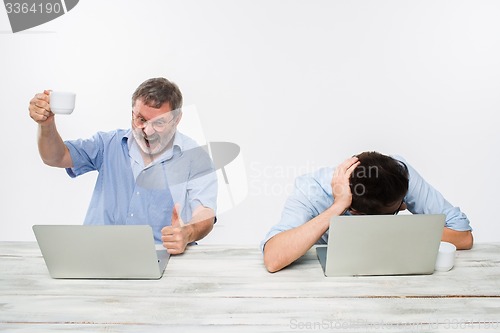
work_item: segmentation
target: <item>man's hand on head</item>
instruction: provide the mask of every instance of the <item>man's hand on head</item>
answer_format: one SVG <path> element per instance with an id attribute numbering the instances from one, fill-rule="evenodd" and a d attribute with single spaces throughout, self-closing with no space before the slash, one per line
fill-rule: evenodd
<path id="1" fill-rule="evenodd" d="M 346 160 L 336 167 L 333 175 L 331 183 L 332 189 L 332 194 L 334 198 L 334 203 L 337 205 L 341 205 L 344 209 L 348 209 L 350 207 L 352 200 L 352 195 L 351 190 L 349 184 L 349 179 L 351 175 L 354 170 L 360 163 L 357 157 L 355 156 Z"/>

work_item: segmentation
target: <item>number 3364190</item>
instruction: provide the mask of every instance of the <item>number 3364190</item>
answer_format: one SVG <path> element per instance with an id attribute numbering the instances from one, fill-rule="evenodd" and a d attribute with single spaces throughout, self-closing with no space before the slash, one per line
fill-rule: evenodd
<path id="1" fill-rule="evenodd" d="M 4 3 L 8 14 L 14 13 L 15 14 L 29 14 L 27 13 L 33 14 L 40 13 L 40 14 L 44 13 L 49 14 L 54 13 L 56 14 L 62 12 L 63 10 L 59 1 L 54 3 L 35 3 L 31 4 L 25 3 Z"/>

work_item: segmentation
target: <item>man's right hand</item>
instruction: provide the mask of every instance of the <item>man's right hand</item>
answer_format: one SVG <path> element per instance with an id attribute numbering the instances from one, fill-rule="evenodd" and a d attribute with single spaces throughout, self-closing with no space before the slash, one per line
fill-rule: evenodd
<path id="1" fill-rule="evenodd" d="M 53 122 L 54 116 L 50 109 L 50 91 L 46 89 L 43 93 L 39 93 L 34 96 L 30 101 L 29 105 L 29 109 L 30 117 L 36 122 L 41 125 L 45 125 Z"/>
<path id="2" fill-rule="evenodd" d="M 46 90 L 42 93 L 38 93 L 30 100 L 29 109 L 30 117 L 39 124 L 38 147 L 40 155 L 44 163 L 50 166 L 65 168 L 69 168 L 73 167 L 72 159 L 69 151 L 59 134 L 55 126 L 54 115 L 51 111 L 50 106 L 50 90 Z"/>

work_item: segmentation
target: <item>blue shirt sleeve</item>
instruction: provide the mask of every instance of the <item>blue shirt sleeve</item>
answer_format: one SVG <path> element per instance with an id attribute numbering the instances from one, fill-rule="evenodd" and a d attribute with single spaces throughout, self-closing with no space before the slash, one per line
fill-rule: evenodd
<path id="1" fill-rule="evenodd" d="M 402 158 L 398 156 L 394 157 L 407 165 L 409 173 L 409 190 L 404 200 L 407 206 L 408 211 L 414 214 L 446 214 L 445 226 L 456 231 L 465 231 L 472 230 L 470 222 L 465 214 L 459 208 L 454 206 L 445 199 L 441 193 L 424 180 L 418 172 Z"/>
<path id="2" fill-rule="evenodd" d="M 104 138 L 105 133 L 97 133 L 89 139 L 82 139 L 67 141 L 65 143 L 69 150 L 73 164 L 73 168 L 67 168 L 66 171 L 70 177 L 74 178 L 90 171 L 99 170 L 103 162 Z"/>
<path id="3" fill-rule="evenodd" d="M 168 163 L 168 175 L 174 201 L 181 204 L 182 208 L 182 217 L 185 223 L 191 220 L 192 214 L 199 206 L 210 208 L 215 212 L 217 207 L 217 198 L 218 182 L 216 173 L 213 162 L 209 155 L 202 147 L 197 145 L 193 140 L 179 134 L 179 142 L 182 138 L 184 149 L 180 155 L 175 155 Z"/>

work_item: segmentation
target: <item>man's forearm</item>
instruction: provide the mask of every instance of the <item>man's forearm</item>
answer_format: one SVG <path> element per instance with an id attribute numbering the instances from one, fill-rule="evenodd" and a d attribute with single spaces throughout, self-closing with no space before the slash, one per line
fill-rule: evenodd
<path id="1" fill-rule="evenodd" d="M 280 270 L 289 265 L 302 256 L 308 251 L 329 228 L 330 218 L 333 216 L 340 215 L 344 209 L 333 205 L 322 213 L 299 227 L 282 232 L 269 239 L 265 245 L 264 250 L 264 263 L 268 272 L 275 272 Z"/>
<path id="2" fill-rule="evenodd" d="M 72 163 L 69 152 L 67 148 L 62 139 L 57 131 L 54 123 L 44 126 L 39 125 L 38 140 L 38 145 L 39 153 L 44 163 L 50 166 L 60 167 L 65 168 L 72 167 Z"/>
<path id="3" fill-rule="evenodd" d="M 201 207 L 196 209 L 194 213 L 191 221 L 185 226 L 189 228 L 189 243 L 199 240 L 203 238 L 209 234 L 213 227 L 215 220 L 215 213 L 211 208 Z"/>
<path id="4" fill-rule="evenodd" d="M 189 243 L 200 240 L 201 239 L 208 235 L 213 228 L 214 222 L 214 218 L 204 220 L 190 223 L 185 226 L 189 228 Z"/>
<path id="5" fill-rule="evenodd" d="M 317 223 L 311 220 L 307 223 L 296 228 L 279 233 L 267 241 L 264 247 L 264 264 L 267 270 L 272 273 L 280 270 L 286 267 L 305 254 L 317 241 L 321 236 L 321 232 L 324 228 L 325 223 Z M 320 227 L 317 231 L 310 228 L 313 223 L 315 227 Z M 311 226 L 307 224 L 311 222 Z"/>
<path id="6" fill-rule="evenodd" d="M 458 250 L 467 250 L 472 248 L 473 244 L 473 237 L 471 231 L 458 231 L 450 229 L 445 227 L 443 231 L 442 237 L 442 241 L 450 242 L 456 246 Z"/>

